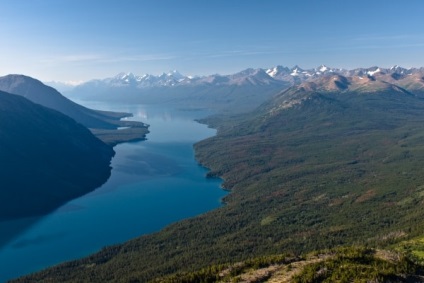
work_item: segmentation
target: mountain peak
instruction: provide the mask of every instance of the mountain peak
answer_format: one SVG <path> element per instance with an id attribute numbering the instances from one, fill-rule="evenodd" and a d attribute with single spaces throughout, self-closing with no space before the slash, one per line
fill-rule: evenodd
<path id="1" fill-rule="evenodd" d="M 269 69 L 266 72 L 270 77 L 275 78 L 285 75 L 290 74 L 290 69 L 286 67 L 280 66 L 282 65 L 277 65 L 276 67 Z"/>
<path id="2" fill-rule="evenodd" d="M 19 74 L 11 74 L 1 77 L 1 80 L 10 81 L 12 81 L 16 83 L 14 84 L 27 83 L 34 83 L 39 85 L 43 85 L 44 84 L 40 81 L 36 79 L 25 75 Z"/>
<path id="3" fill-rule="evenodd" d="M 166 76 L 171 77 L 172 77 L 178 80 L 183 79 L 186 77 L 180 73 L 180 72 L 176 70 L 171 70 L 173 71 L 169 71 L 166 75 Z"/>
<path id="4" fill-rule="evenodd" d="M 61 96 L 61 94 L 57 92 L 57 90 L 51 87 L 44 84 L 40 81 L 34 78 L 27 76 L 19 74 L 9 74 L 0 78 L 0 90 L 11 93 L 23 96 L 30 100 L 34 99 L 36 103 L 43 104 L 43 101 L 39 101 L 40 98 L 47 96 L 53 96 L 57 95 Z M 49 94 L 44 94 L 43 92 L 47 93 Z"/>
<path id="5" fill-rule="evenodd" d="M 133 85 L 137 83 L 140 79 L 141 77 L 136 76 L 134 73 L 130 72 L 122 72 L 113 77 L 112 80 L 111 80 L 114 85 Z"/>
<path id="6" fill-rule="evenodd" d="M 324 65 L 322 65 L 317 69 L 321 72 L 324 72 L 328 70 L 328 67 Z"/>
<path id="7" fill-rule="evenodd" d="M 172 75 L 181 75 L 179 71 L 177 70 L 172 70 L 168 72 L 167 75 L 171 76 Z"/>
<path id="8" fill-rule="evenodd" d="M 295 66 L 290 70 L 292 71 L 290 75 L 295 76 L 299 76 L 303 71 L 303 69 L 302 69 L 298 66 L 297 65 Z"/>
<path id="9" fill-rule="evenodd" d="M 380 68 L 380 67 L 375 66 L 370 68 L 369 69 L 367 72 L 367 73 L 369 76 L 373 76 L 373 75 L 382 71 Z"/>

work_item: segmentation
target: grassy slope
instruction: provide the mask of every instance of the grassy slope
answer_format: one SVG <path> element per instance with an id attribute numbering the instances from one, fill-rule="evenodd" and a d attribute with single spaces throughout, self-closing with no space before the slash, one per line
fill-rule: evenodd
<path id="1" fill-rule="evenodd" d="M 296 254 L 313 250 L 355 243 L 377 245 L 387 245 L 402 238 L 421 234 L 424 226 L 421 220 L 424 214 L 420 206 L 424 196 L 424 143 L 424 101 L 406 93 L 377 93 L 365 95 L 349 93 L 337 95 L 315 93 L 302 104 L 270 115 L 265 107 L 249 116 L 219 123 L 219 134 L 196 145 L 197 159 L 212 170 L 210 176 L 223 176 L 225 187 L 233 191 L 226 199 L 226 206 L 201 216 L 174 224 L 155 234 L 144 236 L 121 245 L 108 248 L 88 258 L 64 264 L 23 279 L 19 282 L 32 279 L 56 282 L 143 282 L 158 276 L 175 272 L 195 270 L 212 264 L 242 260 L 255 256 L 289 252 Z"/>
<path id="2" fill-rule="evenodd" d="M 217 282 L 249 282 L 290 283 L 337 282 L 364 282 L 424 282 L 424 277 L 422 276 L 423 266 L 413 261 L 403 254 L 398 252 L 360 247 L 346 247 L 319 251 L 299 257 L 284 255 L 265 256 L 251 259 L 241 262 L 209 266 L 200 270 L 192 272 L 183 272 L 156 279 L 154 283 Z"/>

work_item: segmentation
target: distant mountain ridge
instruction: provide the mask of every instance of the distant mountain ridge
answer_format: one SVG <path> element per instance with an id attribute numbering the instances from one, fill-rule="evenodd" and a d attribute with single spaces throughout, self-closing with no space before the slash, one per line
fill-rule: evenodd
<path id="1" fill-rule="evenodd" d="M 189 108 L 201 108 L 224 109 L 232 111 L 249 109 L 261 103 L 276 92 L 275 90 L 284 89 L 291 85 L 285 82 L 276 80 L 271 77 L 262 69 L 247 69 L 242 72 L 229 76 L 215 75 L 203 77 L 190 77 L 181 75 L 179 72 L 175 71 L 157 76 L 151 75 L 137 76 L 131 73 L 121 73 L 114 77 L 102 80 L 93 80 L 75 87 L 72 91 L 64 93 L 69 97 L 73 97 L 84 100 L 107 101 L 116 101 L 134 103 L 144 103 L 171 104 Z"/>
<path id="2" fill-rule="evenodd" d="M 111 78 L 101 79 L 94 79 L 74 87 L 77 89 L 85 85 L 91 84 L 98 85 L 107 85 L 111 87 L 122 87 L 133 86 L 138 88 L 159 87 L 170 87 L 209 84 L 219 85 L 268 84 L 278 81 L 289 82 L 291 83 L 296 82 L 300 83 L 311 79 L 323 76 L 336 74 L 344 76 L 374 76 L 389 75 L 394 79 L 400 79 L 409 75 L 420 74 L 424 74 L 424 68 L 404 68 L 397 65 L 389 68 L 382 68 L 377 66 L 373 66 L 368 68 L 356 68 L 351 70 L 340 68 L 334 68 L 323 65 L 309 69 L 303 69 L 297 65 L 291 68 L 279 65 L 268 69 L 258 68 L 249 68 L 234 74 L 226 75 L 215 74 L 206 76 L 186 76 L 175 70 L 156 76 L 151 74 L 137 75 L 130 72 L 126 73 L 122 72 Z"/>
<path id="3" fill-rule="evenodd" d="M 298 66 L 290 68 L 279 65 L 268 69 L 256 68 L 249 68 L 231 75 L 185 76 L 175 70 L 158 76 L 147 74 L 140 76 L 130 73 L 121 73 L 112 78 L 93 80 L 82 84 L 65 93 L 71 97 L 88 100 L 121 101 L 139 103 L 167 103 L 178 104 L 190 107 L 207 107 L 229 112 L 241 112 L 254 109 L 258 105 L 280 92 L 292 87 L 308 83 L 321 85 L 320 80 L 326 80 L 338 76 L 337 83 L 341 83 L 336 88 L 340 90 L 349 85 L 364 88 L 368 88 L 367 84 L 373 85 L 374 88 L 378 86 L 374 81 L 379 81 L 381 86 L 389 83 L 420 95 L 424 93 L 424 68 L 405 68 L 398 66 L 383 68 L 376 66 L 365 68 L 358 68 L 350 70 L 339 68 L 334 68 L 323 65 L 309 69 L 304 69 Z"/>

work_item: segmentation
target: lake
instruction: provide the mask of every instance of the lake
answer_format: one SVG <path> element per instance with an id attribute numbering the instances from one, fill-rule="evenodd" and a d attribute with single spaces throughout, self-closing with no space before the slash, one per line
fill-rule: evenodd
<path id="1" fill-rule="evenodd" d="M 0 232 L 18 231 L 0 246 L 0 282 L 42 269 L 61 262 L 78 258 L 94 253 L 105 246 L 122 242 L 141 235 L 154 232 L 173 222 L 209 211 L 222 205 L 221 200 L 225 193 L 220 187 L 221 180 L 205 178 L 207 170 L 199 165 L 194 158 L 193 143 L 216 134 L 214 130 L 193 120 L 211 114 L 201 110 L 179 110 L 157 106 L 131 105 L 109 105 L 102 103 L 83 103 L 88 107 L 105 110 L 130 112 L 135 115 L 130 119 L 144 122 L 150 125 L 147 141 L 120 144 L 115 147 L 116 154 L 112 161 L 112 170 L 111 177 L 103 186 L 84 196 L 71 201 L 47 216 L 36 219 L 25 219 L 0 223 Z"/>

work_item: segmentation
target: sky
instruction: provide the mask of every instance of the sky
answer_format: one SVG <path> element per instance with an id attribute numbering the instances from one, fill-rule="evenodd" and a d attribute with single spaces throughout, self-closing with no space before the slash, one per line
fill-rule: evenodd
<path id="1" fill-rule="evenodd" d="M 399 1 L 395 0 L 292 0 L 115 0 L 0 0 L 0 75 L 13 74 L 25 74 L 44 81 L 57 81 L 73 83 L 95 79 L 111 77 L 121 72 L 132 72 L 138 75 L 149 74 L 157 75 L 170 70 L 177 70 L 186 75 L 231 74 L 247 68 L 268 68 L 278 65 L 291 67 L 298 65 L 303 68 L 311 68 L 324 64 L 331 67 L 347 68 L 400 65 L 404 67 L 424 67 L 424 1 L 418 0 Z"/>

